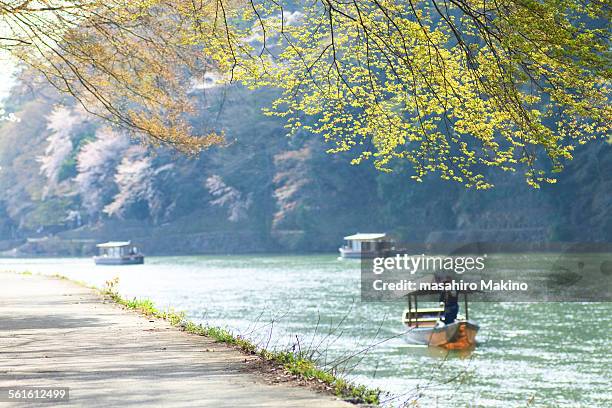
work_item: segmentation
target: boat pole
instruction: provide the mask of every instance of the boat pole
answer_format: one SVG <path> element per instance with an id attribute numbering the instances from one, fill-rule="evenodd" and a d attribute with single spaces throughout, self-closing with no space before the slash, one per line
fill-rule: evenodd
<path id="1" fill-rule="evenodd" d="M 412 312 L 412 305 L 411 300 L 411 296 L 409 293 L 408 298 L 408 325 L 411 326 Z"/>
<path id="2" fill-rule="evenodd" d="M 418 310 L 417 296 L 415 294 L 414 298 L 415 304 L 415 326 L 417 329 L 419 325 Z"/>
<path id="3" fill-rule="evenodd" d="M 465 291 L 464 295 L 465 313 L 465 317 L 467 321 L 469 319 L 468 306 L 468 293 L 466 292 Z"/>

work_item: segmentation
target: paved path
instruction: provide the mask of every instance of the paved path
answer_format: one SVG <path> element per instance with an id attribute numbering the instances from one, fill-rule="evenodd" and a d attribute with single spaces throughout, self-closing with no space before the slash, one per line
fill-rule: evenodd
<path id="1" fill-rule="evenodd" d="M 155 407 L 352 407 L 350 404 L 305 388 L 265 384 L 256 374 L 245 371 L 244 355 L 221 344 L 214 343 L 209 339 L 179 331 L 162 321 L 152 321 L 110 303 L 105 303 L 90 290 L 66 281 L 34 275 L 28 276 L 0 272 L 0 387 L 17 386 L 55 386 L 70 387 L 70 401 L 66 404 L 38 404 L 44 406 L 55 407 L 63 405 L 85 407 Z M 0 402 L 0 407 L 11 406 L 6 402 Z M 22 403 L 13 406 L 28 406 Z"/>

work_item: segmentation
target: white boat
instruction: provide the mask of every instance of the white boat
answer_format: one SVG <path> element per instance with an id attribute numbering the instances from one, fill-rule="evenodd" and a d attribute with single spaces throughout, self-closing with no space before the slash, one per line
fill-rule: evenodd
<path id="1" fill-rule="evenodd" d="M 426 327 L 422 325 L 416 328 L 416 324 L 407 332 L 406 339 L 407 343 L 422 345 L 447 348 L 448 349 L 463 349 L 470 348 L 476 345 L 476 335 L 479 329 L 479 325 L 472 321 L 459 319 L 454 322 L 449 324 L 445 324 L 439 320 L 433 327 Z"/>
<path id="2" fill-rule="evenodd" d="M 94 262 L 98 265 L 125 265 L 144 264 L 144 256 L 140 253 L 136 247 L 132 245 L 130 241 L 112 241 L 96 245 L 100 254 L 94 257 Z"/>
<path id="3" fill-rule="evenodd" d="M 458 292 L 457 297 L 462 293 L 464 298 L 464 315 L 458 315 L 454 321 L 448 324 L 443 321 L 445 311 L 443 303 L 438 307 L 418 308 L 418 296 L 440 296 L 440 291 L 414 291 L 408 294 L 408 308 L 403 311 L 402 321 L 408 328 L 405 338 L 408 343 L 452 349 L 467 349 L 476 346 L 476 335 L 480 326 L 475 322 L 469 319 L 468 300 L 468 292 Z"/>
<path id="4" fill-rule="evenodd" d="M 380 256 L 383 256 L 393 249 L 393 240 L 388 237 L 386 233 L 359 233 L 344 237 L 345 245 L 339 248 L 340 258 L 372 258 Z"/>

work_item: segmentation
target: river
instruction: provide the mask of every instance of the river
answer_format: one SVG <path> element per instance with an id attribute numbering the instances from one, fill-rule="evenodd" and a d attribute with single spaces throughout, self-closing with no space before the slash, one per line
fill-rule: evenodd
<path id="1" fill-rule="evenodd" d="M 91 259 L 76 258 L 30 259 L 0 259 L 0 270 L 62 275 L 100 287 L 109 279 L 119 277 L 119 292 L 126 297 L 150 298 L 161 310 L 169 307 L 185 312 L 190 320 L 228 328 L 269 348 L 295 347 L 304 350 L 315 350 L 321 363 L 335 364 L 353 380 L 391 393 L 385 399 L 394 406 L 406 401 L 422 406 L 456 407 L 461 406 L 503 407 L 513 406 L 560 407 L 612 407 L 612 355 L 609 338 L 612 326 L 612 303 L 473 303 L 469 315 L 481 325 L 477 348 L 472 353 L 452 352 L 406 345 L 401 334 L 405 329 L 399 321 L 404 305 L 396 303 L 364 303 L 360 301 L 360 273 L 358 261 L 339 261 L 332 254 L 301 256 L 222 256 L 148 257 L 144 266 L 95 266 Z M 357 356 L 343 363 L 351 353 Z"/>

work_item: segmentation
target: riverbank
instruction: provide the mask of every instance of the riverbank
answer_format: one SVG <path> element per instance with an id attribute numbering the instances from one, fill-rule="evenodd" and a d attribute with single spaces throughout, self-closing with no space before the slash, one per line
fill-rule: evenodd
<path id="1" fill-rule="evenodd" d="M 391 302 L 360 302 L 360 265 L 358 261 L 338 261 L 332 254 L 301 256 L 248 256 L 148 257 L 145 265 L 107 267 L 95 266 L 90 258 L 0 259 L 0 270 L 31 273 L 51 276 L 60 271 L 62 275 L 90 286 L 104 288 L 105 282 L 119 277 L 119 284 L 115 289 L 123 299 L 150 299 L 161 312 L 173 307 L 194 323 L 225 328 L 269 349 L 307 350 L 317 350 L 317 367 L 388 392 L 379 397 L 383 405 L 401 399 L 413 405 L 447 407 L 477 405 L 493 407 L 524 406 L 535 397 L 534 406 L 567 407 L 602 407 L 611 405 L 612 393 L 606 379 L 612 377 L 612 358 L 609 352 L 609 338 L 606 328 L 612 325 L 612 303 L 559 302 L 474 302 L 469 315 L 481 325 L 477 348 L 471 353 L 441 352 L 437 349 L 406 347 L 404 339 L 396 336 L 404 329 L 399 319 L 405 305 Z M 548 270 L 561 254 L 495 255 L 495 264 L 510 265 L 523 270 Z M 576 331 L 576 322 L 597 322 L 581 326 Z M 350 362 L 342 363 L 348 355 L 356 355 Z M 256 376 L 265 377 L 257 367 Z"/>
<path id="2" fill-rule="evenodd" d="M 172 326 L 170 321 L 153 317 L 145 318 L 101 297 L 95 291 L 66 280 L 40 276 L 0 272 L 0 338 L 3 346 L 0 352 L 0 387 L 56 386 L 70 388 L 70 406 L 192 406 L 300 407 L 314 405 L 321 407 L 347 407 L 354 406 L 333 396 L 328 392 L 318 392 L 311 388 L 307 381 L 289 380 L 281 384 L 271 384 L 282 379 L 285 373 L 261 367 L 261 358 L 256 355 L 246 355 L 233 346 L 222 343 L 210 337 L 192 334 Z"/>

